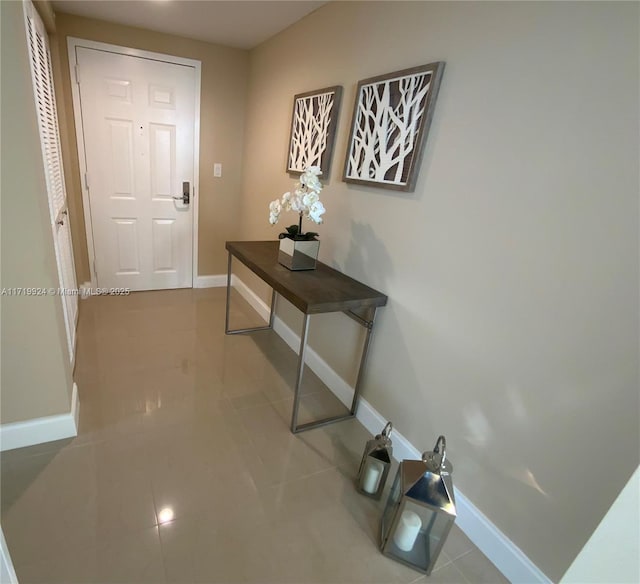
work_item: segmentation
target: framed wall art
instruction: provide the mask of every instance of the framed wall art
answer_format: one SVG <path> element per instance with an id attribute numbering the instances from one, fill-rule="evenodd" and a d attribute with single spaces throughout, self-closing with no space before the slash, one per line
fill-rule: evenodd
<path id="1" fill-rule="evenodd" d="M 358 83 L 343 181 L 409 192 L 414 190 L 444 67 L 444 62 L 433 63 L 363 80 Z"/>
<path id="2" fill-rule="evenodd" d="M 294 99 L 287 166 L 287 172 L 294 174 L 300 174 L 309 166 L 319 166 L 324 177 L 328 176 L 330 167 L 342 92 L 342 86 L 336 86 L 296 95 Z"/>

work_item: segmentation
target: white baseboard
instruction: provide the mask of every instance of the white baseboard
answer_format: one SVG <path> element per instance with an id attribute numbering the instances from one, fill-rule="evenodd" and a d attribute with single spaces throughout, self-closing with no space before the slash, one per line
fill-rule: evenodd
<path id="1" fill-rule="evenodd" d="M 210 275 L 196 276 L 193 287 L 198 288 L 225 287 L 227 283 L 227 274 L 221 274 L 217 275 Z"/>
<path id="2" fill-rule="evenodd" d="M 75 426 L 75 434 L 72 435 L 77 437 L 77 432 L 79 424 L 79 417 L 80 405 L 77 384 L 74 382 L 73 384 L 71 406 L 70 413 L 73 418 L 73 422 Z"/>
<path id="3" fill-rule="evenodd" d="M 551 580 L 546 577 L 543 572 L 458 489 L 454 487 L 456 499 L 457 516 L 456 523 L 467 536 L 482 552 L 512 583 L 537 583 L 550 584 Z M 312 347 L 306 347 L 306 363 L 323 382 L 348 408 L 351 404 L 354 389 L 335 372 Z M 388 420 L 379 413 L 367 400 L 361 397 L 356 414 L 357 418 L 371 434 L 378 434 Z M 231 283 L 245 299 L 266 321 L 269 317 L 269 306 L 239 279 L 234 276 Z M 396 460 L 421 458 L 421 452 L 394 428 L 393 435 L 393 453 Z M 274 317 L 274 330 L 288 345 L 297 354 L 299 350 L 300 337 L 278 317 Z"/>
<path id="4" fill-rule="evenodd" d="M 232 287 L 236 288 L 240 294 L 262 318 L 268 321 L 270 314 L 270 309 L 268 305 L 252 290 L 239 278 L 233 273 L 231 282 Z"/>
<path id="5" fill-rule="evenodd" d="M 196 276 L 193 283 L 193 288 L 202 288 L 221 287 L 226 286 L 227 280 L 226 274 L 220 274 L 216 275 L 208 275 Z M 90 282 L 85 282 L 80 287 L 80 298 L 85 299 L 91 296 L 90 290 L 96 287 Z"/>
<path id="6" fill-rule="evenodd" d="M 77 386 L 74 382 L 73 387 L 70 413 L 49 416 L 18 422 L 9 423 L 0 425 L 0 451 L 4 451 L 77 436 L 79 409 L 80 405 L 78 395 Z"/>

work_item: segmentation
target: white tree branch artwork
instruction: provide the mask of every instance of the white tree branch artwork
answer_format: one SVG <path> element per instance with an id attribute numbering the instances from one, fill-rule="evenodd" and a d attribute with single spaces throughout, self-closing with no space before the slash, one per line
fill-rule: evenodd
<path id="1" fill-rule="evenodd" d="M 291 172 L 301 172 L 309 166 L 319 166 L 325 173 L 328 167 L 340 96 L 339 88 L 331 88 L 331 91 L 300 95 L 295 97 L 292 123 L 288 164 L 287 170 Z"/>
<path id="2" fill-rule="evenodd" d="M 426 118 L 432 109 L 442 68 L 426 66 L 427 70 L 404 75 L 388 76 L 360 84 L 355 109 L 350 146 L 345 167 L 345 181 L 370 182 L 406 190 L 413 177 L 414 163 L 422 133 L 426 133 Z"/>

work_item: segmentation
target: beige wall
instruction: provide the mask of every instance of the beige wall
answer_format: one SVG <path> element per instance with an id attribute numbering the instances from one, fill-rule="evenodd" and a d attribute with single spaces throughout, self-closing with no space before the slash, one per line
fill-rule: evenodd
<path id="1" fill-rule="evenodd" d="M 2 164 L 1 187 L 1 259 L 0 284 L 2 288 L 25 287 L 57 288 L 58 284 L 44 173 L 29 64 L 22 2 L 1 2 L 1 74 L 2 92 L 1 115 L 1 156 Z M 72 380 L 63 319 L 61 298 L 57 296 L 4 296 L 2 300 L 1 359 L 1 422 L 6 423 L 70 412 Z"/>
<path id="2" fill-rule="evenodd" d="M 200 148 L 200 171 L 198 269 L 199 275 L 221 274 L 226 272 L 225 240 L 237 238 L 241 186 L 242 156 L 248 63 L 248 52 L 136 28 L 60 13 L 56 14 L 56 33 L 57 53 L 54 57 L 54 70 L 58 100 L 67 189 L 72 220 L 72 228 L 78 283 L 86 282 L 90 279 L 73 112 L 67 46 L 69 36 L 200 60 L 202 64 Z M 223 163 L 223 177 L 213 179 L 213 162 Z"/>
<path id="3" fill-rule="evenodd" d="M 274 239 L 280 228 L 268 226 L 268 202 L 292 186 L 284 170 L 293 94 L 337 84 L 345 86 L 331 177 L 322 195 L 327 211 L 321 231 L 320 259 L 389 294 L 389 304 L 380 312 L 363 396 L 418 448 L 431 449 L 439 433 L 447 435 L 456 485 L 554 581 L 561 577 L 638 465 L 638 7 L 637 3 L 335 2 L 325 6 L 252 52 L 245 160 L 242 237 L 249 239 Z M 341 177 L 357 80 L 438 60 L 447 63 L 417 187 L 411 195 L 343 183 Z M 357 328 L 348 318 L 323 316 L 312 319 L 311 343 L 337 371 L 353 381 L 353 351 L 349 346 Z M 278 313 L 292 326 L 299 327 L 299 315 L 282 301 Z"/>

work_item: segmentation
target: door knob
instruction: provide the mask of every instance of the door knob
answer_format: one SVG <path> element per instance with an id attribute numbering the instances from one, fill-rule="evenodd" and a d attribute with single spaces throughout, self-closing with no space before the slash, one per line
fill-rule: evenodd
<path id="1" fill-rule="evenodd" d="M 183 204 L 188 205 L 190 202 L 190 183 L 188 182 L 183 182 L 183 189 L 182 187 L 183 192 L 182 196 L 176 197 L 175 195 L 173 198 L 174 200 L 178 200 L 183 202 Z"/>

